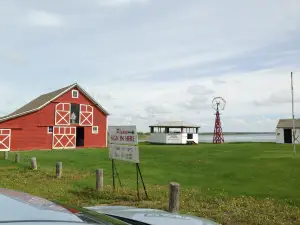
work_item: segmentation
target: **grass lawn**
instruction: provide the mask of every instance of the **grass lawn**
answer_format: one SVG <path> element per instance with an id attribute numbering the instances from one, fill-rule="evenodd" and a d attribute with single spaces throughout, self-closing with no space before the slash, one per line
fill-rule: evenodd
<path id="1" fill-rule="evenodd" d="M 223 224 L 300 224 L 300 155 L 293 156 L 291 145 L 282 145 L 271 143 L 235 143 L 219 145 L 207 144 L 184 146 L 175 146 L 153 145 L 142 143 L 140 149 L 141 169 L 150 199 L 148 200 L 136 201 L 136 176 L 134 164 L 117 161 L 116 163 L 124 188 L 119 188 L 114 194 L 112 191 L 111 162 L 108 158 L 107 149 L 67 150 L 21 152 L 21 162 L 17 164 L 13 162 L 15 153 L 10 153 L 9 160 L 0 160 L 0 172 L 1 182 L 0 187 L 12 188 L 41 196 L 53 200 L 58 200 L 66 203 L 80 205 L 117 204 L 168 209 L 168 183 L 174 181 L 181 184 L 181 196 L 180 209 L 182 213 L 187 213 L 212 219 Z M 104 169 L 105 192 L 97 193 L 93 190 L 95 186 L 95 171 L 98 167 Z M 54 179 L 56 161 L 63 161 L 63 177 L 59 179 Z M 30 158 L 34 156 L 38 159 L 38 171 L 32 171 L 28 169 Z"/>

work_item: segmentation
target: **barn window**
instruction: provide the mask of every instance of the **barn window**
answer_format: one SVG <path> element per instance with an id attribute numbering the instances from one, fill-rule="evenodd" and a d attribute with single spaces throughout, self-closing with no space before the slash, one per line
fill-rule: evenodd
<path id="1" fill-rule="evenodd" d="M 77 90 L 72 90 L 72 98 L 78 98 L 78 94 L 79 95 Z"/>
<path id="2" fill-rule="evenodd" d="M 51 126 L 47 127 L 47 133 L 53 133 L 53 128 L 54 127 Z"/>
<path id="3" fill-rule="evenodd" d="M 92 129 L 92 133 L 94 134 L 98 134 L 98 126 L 93 126 Z"/>
<path id="4" fill-rule="evenodd" d="M 75 103 L 71 103 L 71 110 L 70 123 L 73 124 L 78 124 L 79 122 L 79 113 L 80 105 Z"/>

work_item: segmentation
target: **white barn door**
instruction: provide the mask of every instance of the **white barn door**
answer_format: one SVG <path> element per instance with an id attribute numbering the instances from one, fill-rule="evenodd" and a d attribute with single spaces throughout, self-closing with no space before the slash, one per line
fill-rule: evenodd
<path id="1" fill-rule="evenodd" d="M 0 129 L 0 151 L 10 151 L 11 137 L 11 129 Z"/>
<path id="2" fill-rule="evenodd" d="M 53 127 L 53 140 L 52 149 L 67 149 L 76 148 L 76 127 L 60 127 L 57 126 Z"/>

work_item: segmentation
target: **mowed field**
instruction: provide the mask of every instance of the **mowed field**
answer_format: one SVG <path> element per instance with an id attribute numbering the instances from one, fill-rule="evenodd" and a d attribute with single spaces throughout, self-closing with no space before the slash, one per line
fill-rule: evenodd
<path id="1" fill-rule="evenodd" d="M 148 192 L 149 198 L 137 202 L 136 193 L 136 173 L 134 164 L 117 161 L 116 165 L 124 188 L 120 188 L 117 181 L 118 190 L 113 194 L 112 189 L 112 171 L 107 149 L 62 150 L 21 152 L 21 162 L 17 164 L 14 160 L 15 153 L 9 152 L 9 160 L 0 159 L 0 187 L 12 188 L 61 202 L 83 206 L 105 204 L 117 204 L 156 208 L 167 210 L 168 204 L 168 184 L 173 181 L 181 184 L 180 208 L 181 213 L 191 214 L 212 219 L 223 224 L 300 224 L 300 150 L 294 157 L 291 145 L 282 145 L 271 143 L 235 143 L 218 145 L 206 144 L 179 146 L 150 145 L 142 142 L 140 149 L 141 170 Z M 104 191 L 100 193 L 95 193 L 95 170 L 98 168 L 104 169 Z M 58 160 L 63 162 L 63 176 L 60 180 L 55 178 L 55 164 Z M 37 158 L 38 171 L 29 170 L 30 160 L 33 156 Z M 144 191 L 141 186 L 140 192 Z"/>

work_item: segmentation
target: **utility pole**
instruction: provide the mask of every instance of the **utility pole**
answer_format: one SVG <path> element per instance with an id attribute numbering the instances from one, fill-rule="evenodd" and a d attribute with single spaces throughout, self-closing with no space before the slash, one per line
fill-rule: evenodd
<path id="1" fill-rule="evenodd" d="M 293 128 L 292 132 L 293 148 L 293 153 L 296 154 L 296 146 L 295 142 L 296 136 L 295 123 L 294 108 L 294 96 L 293 81 L 293 72 L 291 72 L 291 86 L 292 102 L 292 112 Z"/>

